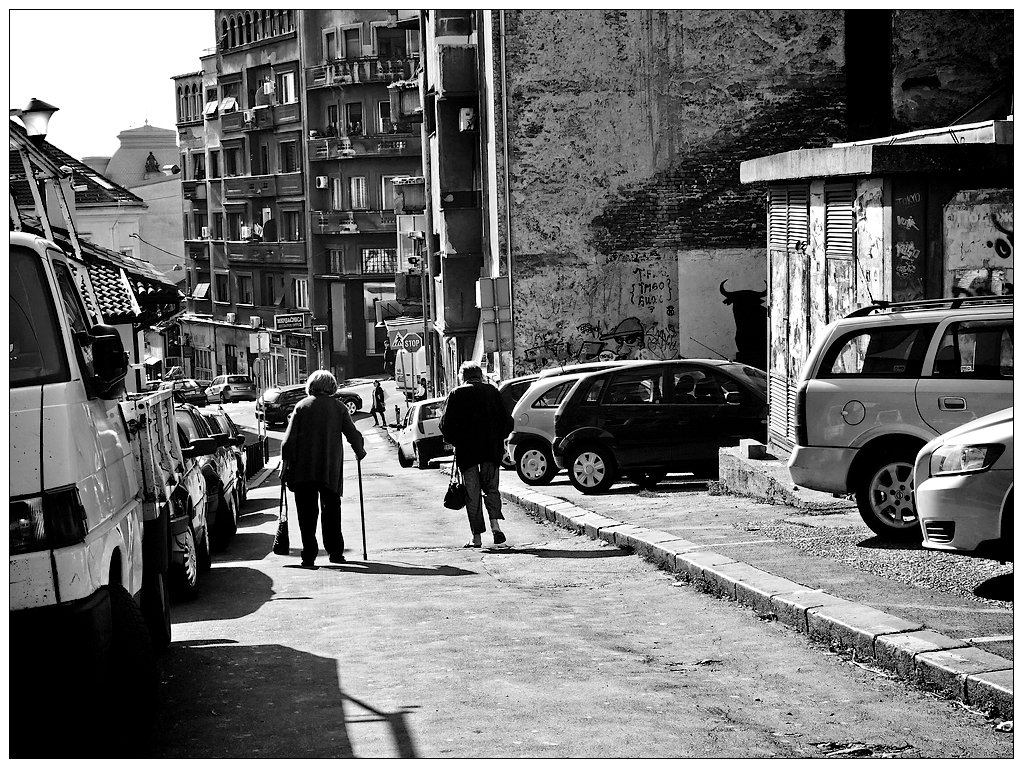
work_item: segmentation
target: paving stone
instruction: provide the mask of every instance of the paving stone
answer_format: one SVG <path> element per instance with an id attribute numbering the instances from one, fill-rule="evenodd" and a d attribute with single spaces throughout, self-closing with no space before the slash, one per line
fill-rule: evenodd
<path id="1" fill-rule="evenodd" d="M 931 630 L 922 630 L 881 636 L 876 639 L 874 647 L 874 659 L 876 664 L 897 674 L 904 679 L 911 679 L 915 676 L 916 656 L 920 653 L 966 647 L 968 643 L 951 638 Z"/>
<path id="2" fill-rule="evenodd" d="M 806 589 L 801 589 L 790 593 L 777 594 L 771 598 L 778 620 L 804 633 L 808 633 L 807 613 L 809 609 L 827 605 L 852 604 L 820 590 Z"/>
<path id="3" fill-rule="evenodd" d="M 968 676 L 1012 669 L 1012 661 L 973 647 L 921 653 L 916 656 L 916 679 L 925 686 L 961 701 L 966 701 L 966 680 Z"/>
<path id="4" fill-rule="evenodd" d="M 620 523 L 621 522 L 594 513 L 574 519 L 577 525 L 581 524 L 587 536 L 594 539 L 598 538 L 599 529 Z"/>
<path id="5" fill-rule="evenodd" d="M 619 547 L 631 547 L 631 541 L 633 536 L 640 534 L 648 530 L 647 528 L 626 523 L 619 523 L 621 524 L 609 526 L 599 531 L 599 538 Z"/>
<path id="6" fill-rule="evenodd" d="M 774 614 L 777 619 L 777 609 L 772 597 L 779 594 L 791 593 L 809 589 L 805 586 L 757 569 L 758 574 L 750 574 L 748 578 L 741 578 L 736 584 L 735 600 L 750 607 L 761 614 Z"/>
<path id="7" fill-rule="evenodd" d="M 913 632 L 924 628 L 920 622 L 912 622 L 858 603 L 846 602 L 846 604 L 833 604 L 809 609 L 807 613 L 808 633 L 812 638 L 818 639 L 839 647 L 850 648 L 861 658 L 874 659 L 874 639 L 879 636 L 901 632 Z"/>
<path id="8" fill-rule="evenodd" d="M 742 578 L 755 579 L 770 576 L 767 573 L 748 564 L 736 561 L 724 564 L 706 566 L 703 571 L 704 577 L 709 583 L 714 584 L 714 593 L 736 600 L 736 586 Z"/>
<path id="9" fill-rule="evenodd" d="M 1013 670 L 1009 669 L 970 675 L 966 679 L 966 700 L 969 705 L 1008 720 L 1013 719 Z"/>
<path id="10" fill-rule="evenodd" d="M 720 565 L 737 562 L 730 557 L 708 550 L 681 554 L 676 556 L 676 566 L 678 570 L 687 574 L 690 581 L 703 588 L 709 585 L 704 575 L 704 569 L 709 566 Z"/>

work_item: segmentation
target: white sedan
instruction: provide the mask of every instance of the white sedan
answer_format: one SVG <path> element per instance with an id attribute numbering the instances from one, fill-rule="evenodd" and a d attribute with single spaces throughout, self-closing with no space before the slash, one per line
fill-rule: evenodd
<path id="1" fill-rule="evenodd" d="M 924 446 L 917 456 L 914 473 L 916 502 L 925 548 L 957 552 L 1004 561 L 1013 560 L 1013 408 L 1008 408 L 977 419 L 941 435 Z"/>

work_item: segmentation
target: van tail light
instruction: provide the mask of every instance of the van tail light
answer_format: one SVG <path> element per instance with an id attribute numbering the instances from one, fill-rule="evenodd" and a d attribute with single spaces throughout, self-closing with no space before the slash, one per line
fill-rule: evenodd
<path id="1" fill-rule="evenodd" d="M 804 447 L 809 445 L 808 436 L 808 426 L 806 410 L 806 402 L 807 382 L 805 381 L 799 384 L 796 395 L 795 412 L 795 429 L 796 445 Z"/>
<path id="2" fill-rule="evenodd" d="M 70 486 L 37 496 L 17 498 L 10 501 L 10 554 L 20 554 L 64 547 L 84 541 L 87 529 L 85 512 L 77 488 Z"/>

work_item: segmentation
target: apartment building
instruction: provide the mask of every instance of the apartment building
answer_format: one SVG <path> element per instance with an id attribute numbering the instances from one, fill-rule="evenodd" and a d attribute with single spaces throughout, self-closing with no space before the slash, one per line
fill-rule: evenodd
<path id="1" fill-rule="evenodd" d="M 383 327 L 376 304 L 394 307 L 398 244 L 395 200 L 403 212 L 415 204 L 415 195 L 402 192 L 421 184 L 419 128 L 391 119 L 389 84 L 411 78 L 418 65 L 418 32 L 396 28 L 392 11 L 255 11 L 214 10 L 217 47 L 200 58 L 202 69 L 173 78 L 177 107 L 178 142 L 181 152 L 183 229 L 188 259 L 188 311 L 180 323 L 183 354 L 197 379 L 234 372 L 255 374 L 262 386 L 302 382 L 313 368 L 329 368 L 341 379 L 383 372 Z"/>

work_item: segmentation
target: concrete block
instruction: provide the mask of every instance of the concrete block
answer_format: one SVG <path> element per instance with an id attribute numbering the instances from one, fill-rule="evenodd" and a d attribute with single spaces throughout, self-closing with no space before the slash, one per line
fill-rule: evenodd
<path id="1" fill-rule="evenodd" d="M 959 641 L 930 630 L 919 631 L 880 636 L 874 642 L 874 659 L 876 664 L 897 674 L 904 679 L 913 679 L 915 675 L 916 656 L 921 653 L 967 647 L 967 643 Z"/>
<path id="2" fill-rule="evenodd" d="M 777 615 L 778 611 L 773 599 L 774 595 L 790 593 L 808 590 L 808 587 L 757 569 L 757 574 L 750 573 L 747 577 L 742 578 L 736 583 L 735 598 L 739 603 L 750 607 L 759 613 Z"/>
<path id="3" fill-rule="evenodd" d="M 553 521 L 563 527 L 571 529 L 579 529 L 574 523 L 575 518 L 582 517 L 589 513 L 588 511 L 577 507 L 570 507 L 562 509 L 553 510 Z"/>
<path id="4" fill-rule="evenodd" d="M 713 552 L 713 551 L 702 551 L 676 555 L 676 570 L 687 574 L 689 580 L 701 588 L 710 586 L 704 576 L 704 568 L 737 562 L 730 557 Z"/>
<path id="5" fill-rule="evenodd" d="M 635 553 L 643 557 L 649 561 L 656 555 L 660 560 L 663 556 L 657 548 L 660 542 L 672 540 L 674 536 L 665 532 L 645 528 L 637 533 L 632 533 L 629 537 L 628 545 L 633 549 Z"/>
<path id="6" fill-rule="evenodd" d="M 969 676 L 993 672 L 1011 670 L 1013 666 L 1012 661 L 973 647 L 921 653 L 916 656 L 916 679 L 924 686 L 961 701 L 966 701 L 966 680 Z"/>
<path id="7" fill-rule="evenodd" d="M 599 532 L 598 537 L 613 545 L 621 547 L 631 547 L 631 543 L 632 537 L 649 530 L 645 528 L 626 523 L 604 527 Z"/>
<path id="8" fill-rule="evenodd" d="M 589 538 L 597 539 L 600 529 L 614 525 L 620 524 L 620 521 L 614 520 L 592 512 L 589 514 L 573 518 L 573 525 L 577 528 L 583 530 Z"/>
<path id="9" fill-rule="evenodd" d="M 848 604 L 850 603 L 820 590 L 808 589 L 802 589 L 789 593 L 777 594 L 771 598 L 778 620 L 804 633 L 808 633 L 807 611 L 812 608 L 836 604 Z"/>
<path id="10" fill-rule="evenodd" d="M 966 703 L 971 706 L 996 715 L 1007 720 L 1013 719 L 1013 669 L 969 675 L 966 679 Z"/>
<path id="11" fill-rule="evenodd" d="M 925 628 L 922 623 L 909 621 L 857 603 L 849 603 L 845 605 L 835 604 L 808 609 L 807 613 L 808 633 L 811 637 L 839 647 L 853 649 L 858 657 L 873 659 L 875 637 L 901 632 L 912 632 Z"/>
<path id="12" fill-rule="evenodd" d="M 736 600 L 736 585 L 744 578 L 753 580 L 770 575 L 748 564 L 737 561 L 716 565 L 707 565 L 703 570 L 703 577 L 713 588 L 714 593 Z"/>
<path id="13" fill-rule="evenodd" d="M 739 450 L 741 455 L 748 459 L 757 460 L 767 459 L 769 455 L 767 450 L 767 446 L 755 440 L 749 439 L 741 439 L 739 445 Z"/>

